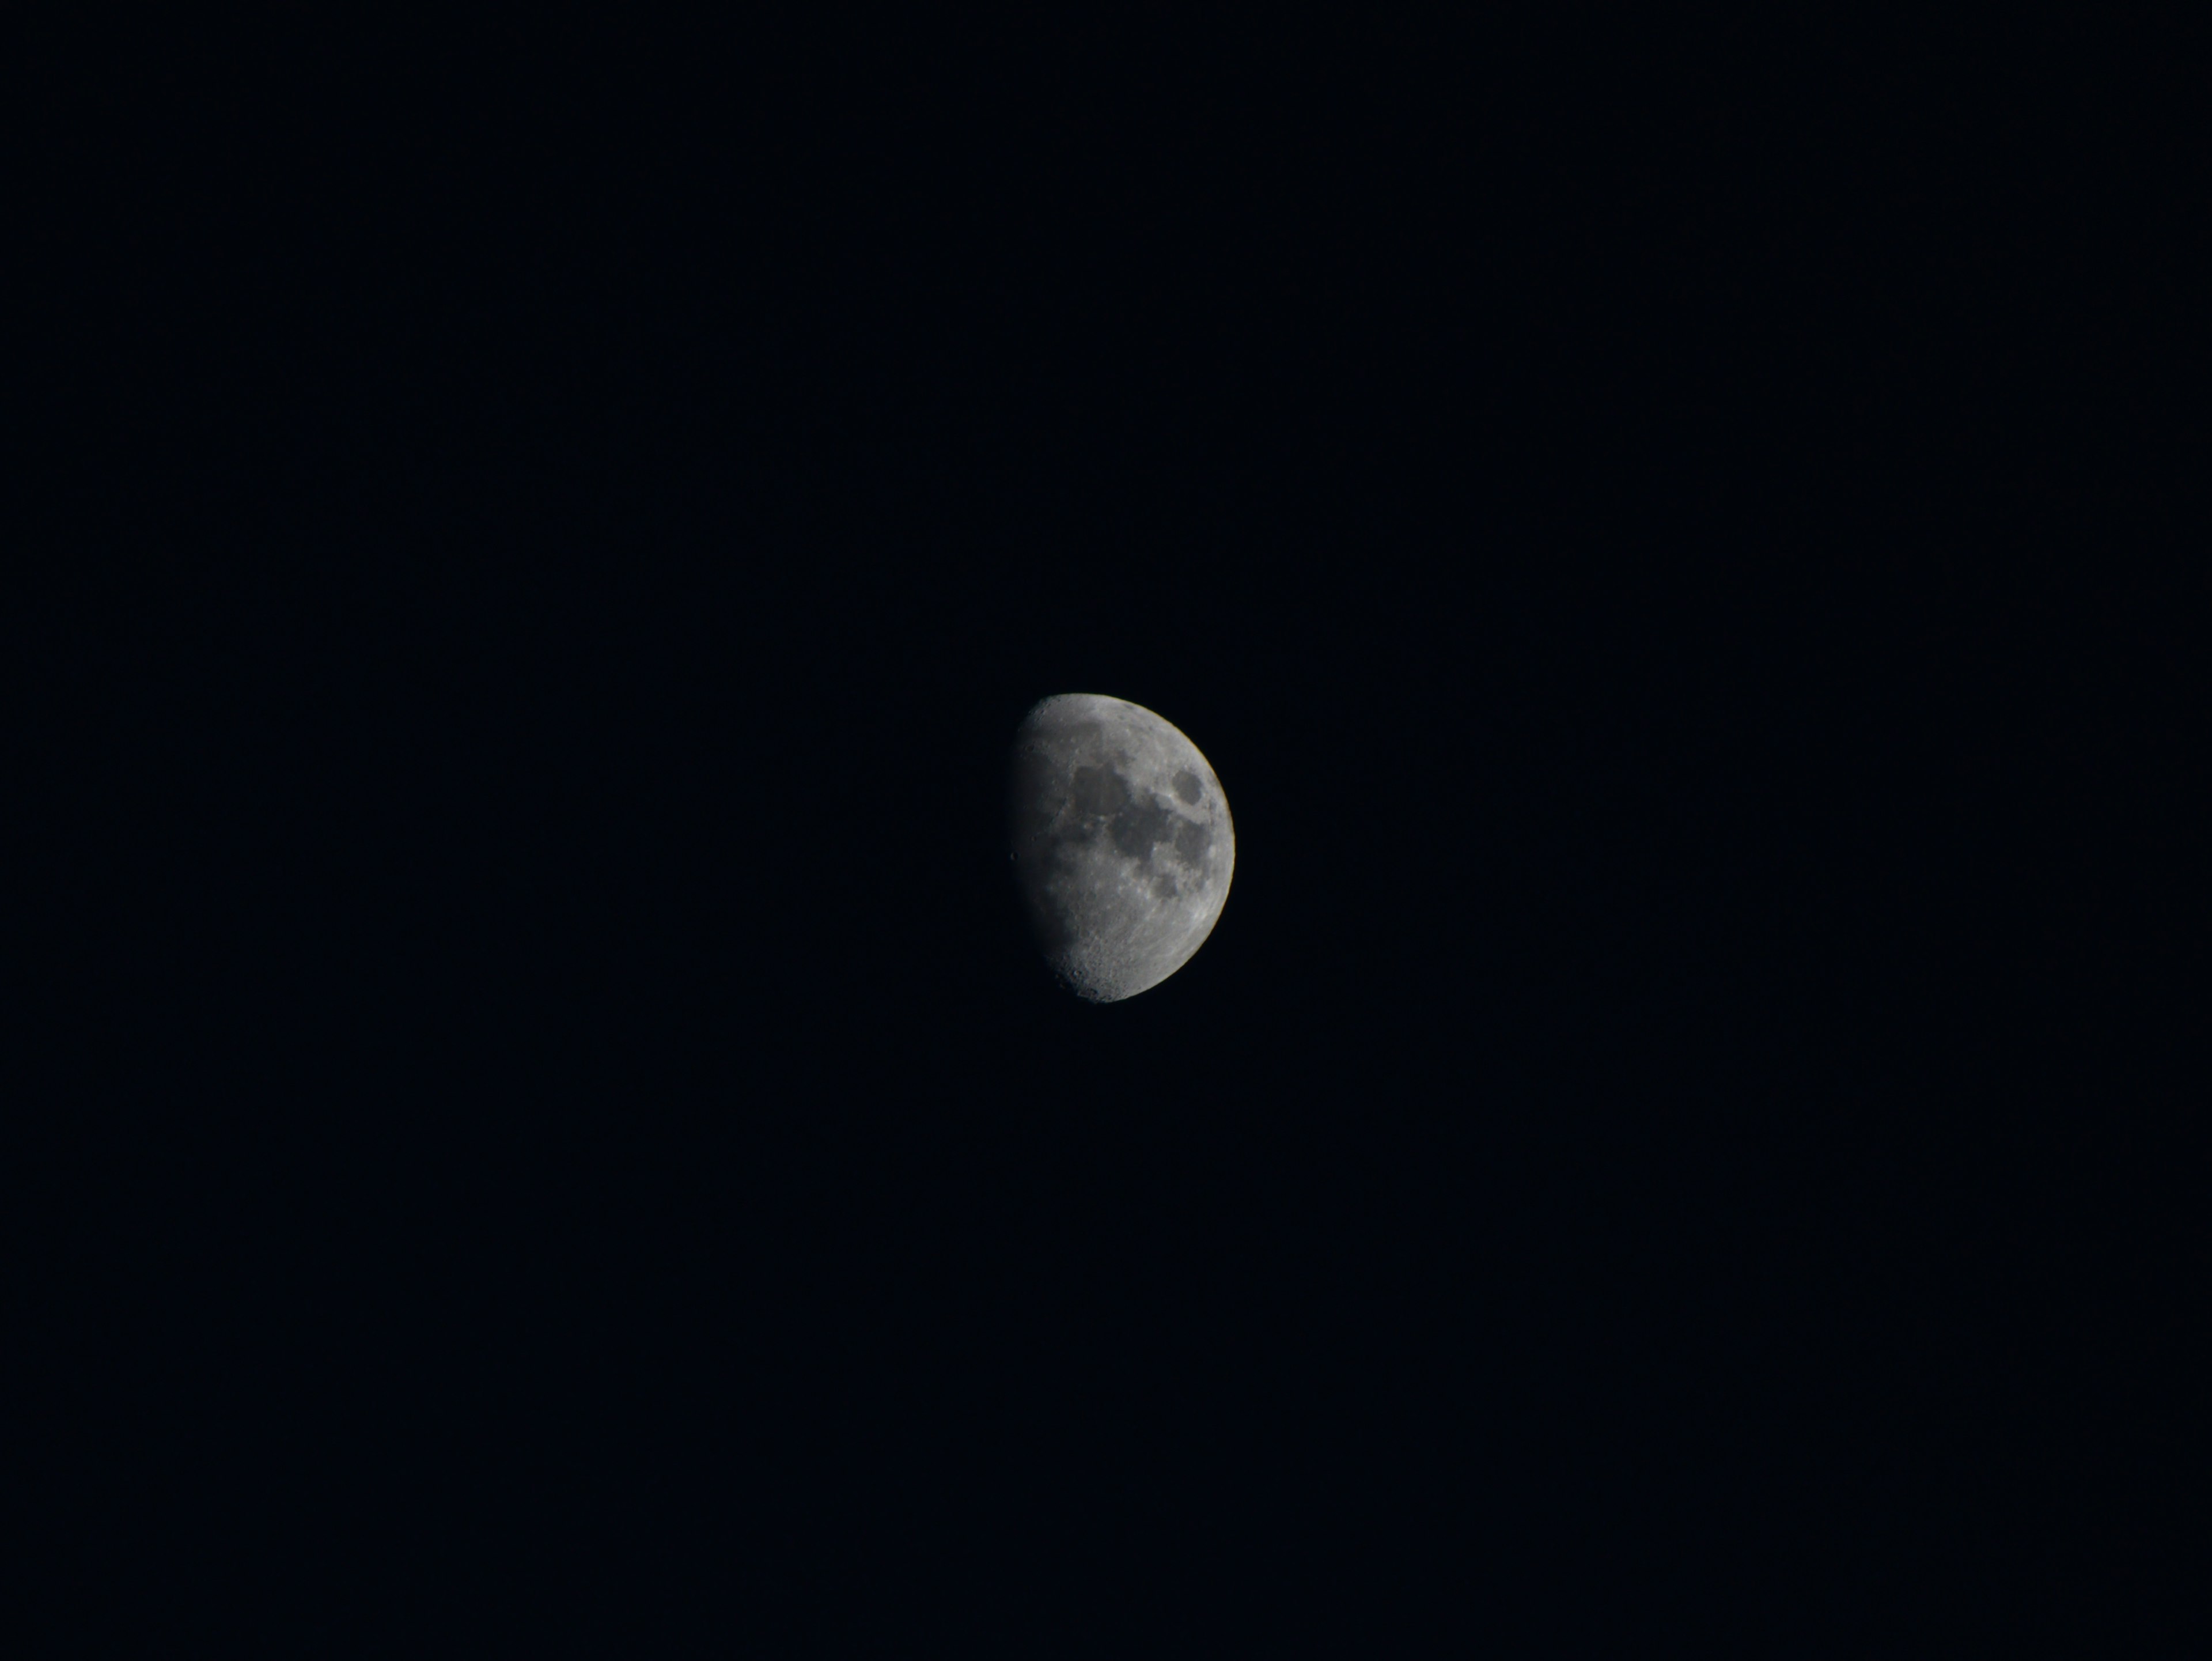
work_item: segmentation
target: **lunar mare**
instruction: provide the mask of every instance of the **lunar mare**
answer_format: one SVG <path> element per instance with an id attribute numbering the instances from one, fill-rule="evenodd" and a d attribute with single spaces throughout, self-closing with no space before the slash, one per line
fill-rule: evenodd
<path id="1" fill-rule="evenodd" d="M 1015 879 L 1040 949 L 1066 985 L 1093 1002 L 1122 1000 L 1158 984 L 1189 960 L 1211 933 L 1225 900 L 1234 866 L 1234 828 L 1218 778 L 1191 740 L 1165 720 L 1143 707 L 1104 695 L 1065 694 L 1045 698 L 1029 712 L 1015 736 L 1010 771 L 1009 832 Z"/>

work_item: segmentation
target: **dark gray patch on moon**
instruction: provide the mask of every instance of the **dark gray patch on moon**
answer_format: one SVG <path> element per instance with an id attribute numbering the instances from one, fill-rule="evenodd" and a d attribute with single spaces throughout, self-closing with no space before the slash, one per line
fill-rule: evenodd
<path id="1" fill-rule="evenodd" d="M 1133 801 L 1115 813 L 1111 830 L 1114 844 L 1120 852 L 1133 860 L 1149 862 L 1154 846 L 1174 837 L 1176 817 L 1157 796 L 1140 801 Z"/>
<path id="2" fill-rule="evenodd" d="M 1067 800 L 1072 810 L 1087 820 L 1114 814 L 1128 802 L 1131 794 L 1127 781 L 1109 768 L 1094 766 L 1079 766 L 1074 769 Z"/>
<path id="3" fill-rule="evenodd" d="M 1087 999 L 1115 1001 L 1157 984 L 1185 963 L 1208 935 L 1223 907 L 1233 869 L 1234 836 L 1224 796 L 1206 759 L 1182 733 L 1152 712 L 1120 700 L 1097 695 L 1064 695 L 1039 703 L 1018 730 L 1010 775 L 1009 829 L 1016 879 L 1041 951 L 1066 983 Z"/>
<path id="4" fill-rule="evenodd" d="M 1212 840 L 1211 830 L 1203 824 L 1194 821 L 1184 821 L 1175 832 L 1174 845 L 1177 854 L 1184 862 L 1194 866 L 1200 864 Z"/>

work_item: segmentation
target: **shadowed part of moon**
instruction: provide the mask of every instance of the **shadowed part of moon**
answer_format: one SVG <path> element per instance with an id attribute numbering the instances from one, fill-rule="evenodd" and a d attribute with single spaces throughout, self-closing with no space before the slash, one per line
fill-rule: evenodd
<path id="1" fill-rule="evenodd" d="M 1207 937 L 1224 903 L 1234 861 L 1234 830 L 1218 779 L 1190 740 L 1164 719 L 1138 705 L 1098 695 L 1060 695 L 1036 705 L 1017 733 L 1010 770 L 1009 833 L 1016 879 L 1041 952 L 1066 984 L 1089 1000 L 1111 1002 L 1156 985 L 1187 962 Z"/>

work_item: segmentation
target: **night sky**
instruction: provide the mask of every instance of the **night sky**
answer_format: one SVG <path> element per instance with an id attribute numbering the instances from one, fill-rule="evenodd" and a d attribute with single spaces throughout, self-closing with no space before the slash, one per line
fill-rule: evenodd
<path id="1" fill-rule="evenodd" d="M 118 1655 L 119 1623 L 149 1618 L 177 1654 L 279 1637 L 289 1652 L 815 1656 L 1976 1655 L 2065 1629 L 2096 1653 L 2175 1654 L 2184 1627 L 2160 1611 L 2204 1519 L 2172 1394 L 2203 1314 L 2203 1168 L 2179 1157 L 2187 981 L 2142 971 L 2201 934 L 2171 885 L 2204 716 L 2154 625 L 2200 602 L 2207 430 L 2166 419 L 2154 309 L 2181 290 L 2142 241 L 2167 206 L 2117 159 L 2145 130 L 2018 53 L 1623 40 L 1605 52 L 1498 25 L 1472 47 L 944 38 L 797 47 L 483 38 L 373 66 L 339 42 L 171 43 L 52 70 L 28 112 L 57 374 L 16 453 L 58 492 L 66 553 L 20 674 L 70 823 L 30 866 L 58 922 L 39 959 L 75 1011 L 68 1061 L 11 1108 L 49 1211 L 26 1260 L 58 1385 L 38 1576 L 58 1600 L 52 1654 Z M 1031 703 L 1060 691 L 1106 692 L 1159 711 L 1212 762 L 1237 819 L 1235 886 L 1209 943 L 1162 986 L 1109 1007 L 1057 989 L 1024 939 L 1001 835 L 1006 746 Z"/>

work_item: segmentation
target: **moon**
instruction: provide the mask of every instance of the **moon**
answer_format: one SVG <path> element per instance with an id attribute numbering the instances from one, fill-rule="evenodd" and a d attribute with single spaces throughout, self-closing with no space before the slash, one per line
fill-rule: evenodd
<path id="1" fill-rule="evenodd" d="M 1061 694 L 1045 698 L 1030 709 L 1016 733 L 1010 766 L 1009 832 L 1013 874 L 1039 948 L 1062 983 L 1087 1001 L 1103 1002 L 1123 1000 L 1159 984 L 1188 962 L 1208 937 L 1224 907 L 1234 866 L 1234 831 L 1225 796 L 1214 770 L 1190 739 L 1161 716 L 1133 703 L 1099 694 Z"/>

